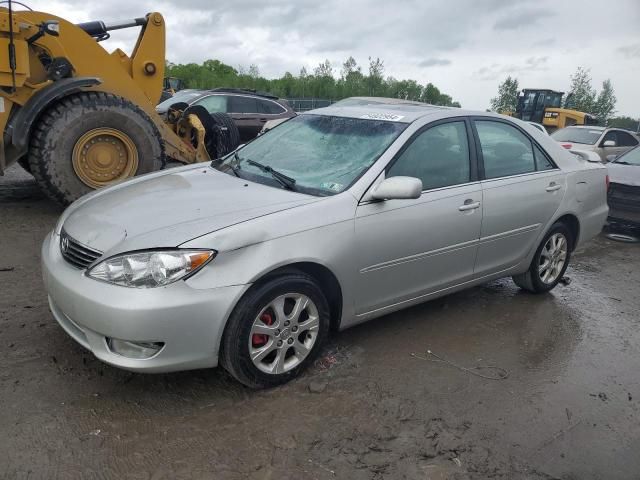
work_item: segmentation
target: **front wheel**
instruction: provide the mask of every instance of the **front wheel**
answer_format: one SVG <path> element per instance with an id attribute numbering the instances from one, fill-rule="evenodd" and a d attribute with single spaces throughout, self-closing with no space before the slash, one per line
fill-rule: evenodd
<path id="1" fill-rule="evenodd" d="M 325 297 L 316 282 L 309 276 L 302 274 L 287 274 L 270 280 L 263 284 L 250 290 L 240 301 L 229 319 L 222 341 L 221 363 L 227 371 L 243 384 L 252 388 L 262 388 L 275 386 L 293 379 L 317 357 L 329 330 L 329 308 Z"/>
<path id="2" fill-rule="evenodd" d="M 568 266 L 571 254 L 571 247 L 573 240 L 570 230 L 562 223 L 555 223 L 547 233 L 536 251 L 528 271 L 519 275 L 513 276 L 514 282 L 522 289 L 535 293 L 543 293 L 552 290 L 559 282 L 562 278 Z"/>

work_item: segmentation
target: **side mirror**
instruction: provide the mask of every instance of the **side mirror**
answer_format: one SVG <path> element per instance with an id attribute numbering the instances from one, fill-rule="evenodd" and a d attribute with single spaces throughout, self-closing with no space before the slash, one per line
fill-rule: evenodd
<path id="1" fill-rule="evenodd" d="M 371 194 L 371 198 L 378 200 L 407 199 L 416 199 L 420 197 L 422 192 L 422 182 L 419 178 L 400 176 L 387 178 L 380 183 Z"/>
<path id="2" fill-rule="evenodd" d="M 607 155 L 606 158 L 607 162 L 611 162 L 617 158 L 618 156 L 619 155 L 612 154 L 611 155 Z"/>
<path id="3" fill-rule="evenodd" d="M 607 140 L 603 142 L 603 147 L 614 147 L 616 146 L 616 142 L 612 140 Z"/>

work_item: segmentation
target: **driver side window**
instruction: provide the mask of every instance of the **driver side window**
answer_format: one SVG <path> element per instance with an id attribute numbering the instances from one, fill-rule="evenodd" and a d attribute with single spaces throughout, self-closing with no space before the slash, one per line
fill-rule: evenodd
<path id="1" fill-rule="evenodd" d="M 400 155 L 388 170 L 387 177 L 400 176 L 416 177 L 422 180 L 423 190 L 427 190 L 466 183 L 470 182 L 470 170 L 469 149 L 465 121 L 455 121 L 434 126 L 419 134 L 412 142 Z"/>
<path id="2" fill-rule="evenodd" d="M 600 146 L 604 148 L 604 143 L 607 141 L 613 141 L 615 144 L 615 146 L 618 146 L 617 135 L 615 131 L 609 131 L 604 136 Z"/>

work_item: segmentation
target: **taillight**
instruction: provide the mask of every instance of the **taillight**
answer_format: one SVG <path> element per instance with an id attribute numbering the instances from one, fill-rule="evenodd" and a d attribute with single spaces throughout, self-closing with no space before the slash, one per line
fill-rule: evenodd
<path id="1" fill-rule="evenodd" d="M 570 143 L 564 143 L 566 144 L 561 144 L 562 147 L 566 149 L 570 149 L 572 148 L 572 144 Z"/>
<path id="2" fill-rule="evenodd" d="M 606 189 L 608 192 L 610 185 L 610 180 L 609 175 L 606 175 L 605 180 L 606 185 Z"/>

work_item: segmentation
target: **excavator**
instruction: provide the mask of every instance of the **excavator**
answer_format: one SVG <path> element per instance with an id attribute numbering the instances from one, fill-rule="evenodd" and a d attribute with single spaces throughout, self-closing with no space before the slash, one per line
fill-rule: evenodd
<path id="1" fill-rule="evenodd" d="M 31 173 L 46 195 L 62 204 L 67 204 L 91 191 L 134 176 L 164 168 L 168 165 L 201 162 L 217 158 L 236 148 L 233 120 L 222 113 L 213 117 L 202 107 L 175 103 L 166 115 L 161 116 L 154 111 L 163 91 L 165 56 L 165 21 L 160 13 L 152 12 L 143 17 L 112 23 L 97 21 L 75 24 L 51 14 L 27 10 L 14 10 L 11 2 L 1 2 L 0 13 L 0 132 L 0 175 L 16 161 Z M 130 56 L 119 49 L 109 52 L 99 44 L 115 30 L 140 27 L 139 36 Z"/>
<path id="2" fill-rule="evenodd" d="M 571 94 L 568 95 L 564 103 L 564 109 L 562 100 L 564 93 L 557 91 L 546 89 L 525 89 L 519 94 L 516 110 L 513 116 L 522 120 L 542 124 L 549 133 L 561 128 L 574 125 L 597 125 L 598 121 L 596 117 L 590 114 L 569 108 L 571 105 Z"/>

